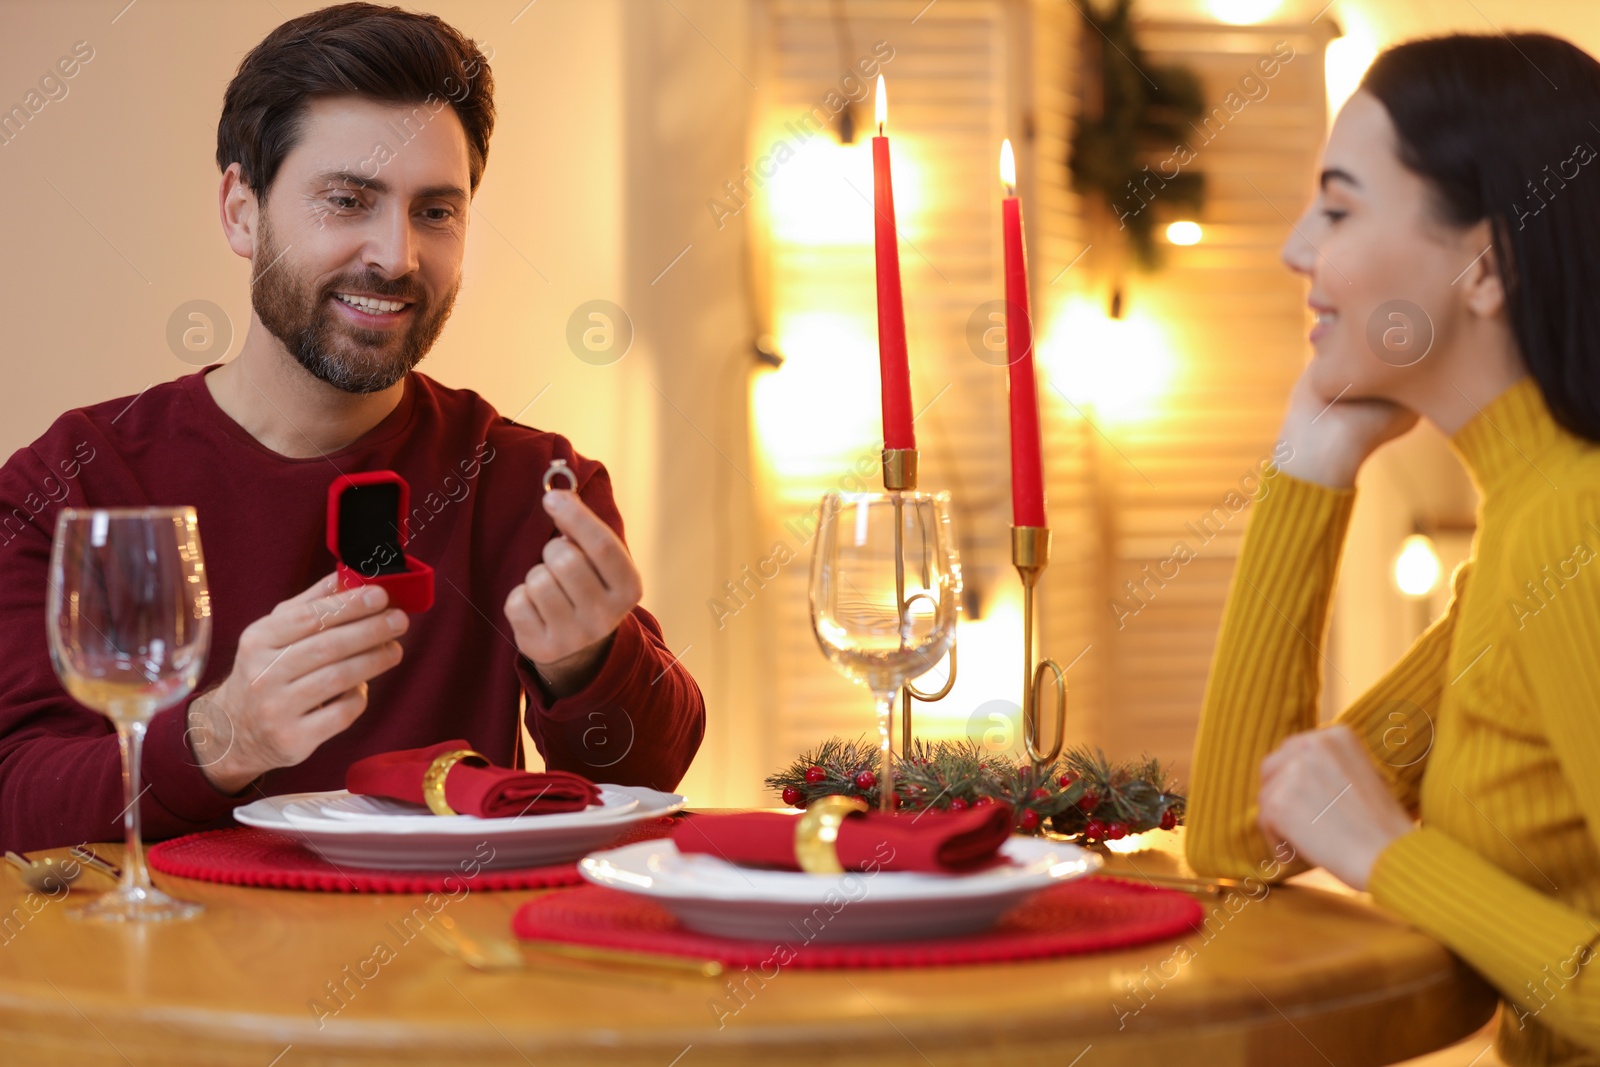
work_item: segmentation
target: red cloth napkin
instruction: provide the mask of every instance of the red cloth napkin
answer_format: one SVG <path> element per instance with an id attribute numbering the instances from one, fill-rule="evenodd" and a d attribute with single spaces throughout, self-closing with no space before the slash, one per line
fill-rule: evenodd
<path id="1" fill-rule="evenodd" d="M 491 818 L 579 811 L 600 800 L 599 788 L 584 776 L 564 771 L 530 772 L 458 762 L 446 774 L 444 789 L 447 802 L 456 813 Z M 382 796 L 424 805 L 423 776 L 434 759 L 447 752 L 472 747 L 464 740 L 450 740 L 429 747 L 378 754 L 356 762 L 347 770 L 346 787 L 351 793 Z"/>
<path id="2" fill-rule="evenodd" d="M 1004 861 L 996 853 L 1011 833 L 1012 811 L 1007 805 L 997 803 L 961 812 L 883 813 L 875 811 L 850 814 L 841 825 L 836 844 L 840 863 L 847 871 L 872 869 L 935 872 L 965 872 Z M 792 843 L 797 816 L 769 811 L 731 814 L 687 816 L 673 834 L 673 841 L 681 853 L 707 853 L 737 864 L 799 870 Z"/>

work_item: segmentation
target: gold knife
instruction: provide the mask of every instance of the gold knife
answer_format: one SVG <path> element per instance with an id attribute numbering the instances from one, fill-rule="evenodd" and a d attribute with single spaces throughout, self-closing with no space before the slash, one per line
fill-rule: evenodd
<path id="1" fill-rule="evenodd" d="M 716 960 L 648 953 L 544 940 L 523 940 L 519 943 L 530 951 L 562 956 L 573 959 L 595 962 L 628 964 L 683 972 L 704 978 L 716 978 L 724 972 L 723 964 Z"/>
<path id="2" fill-rule="evenodd" d="M 1153 872 L 1111 870 L 1107 869 L 1097 872 L 1103 876 L 1120 878 L 1130 881 L 1143 881 L 1157 885 L 1215 896 L 1230 892 L 1241 892 L 1246 890 L 1245 882 L 1224 878 L 1208 879 Z"/>

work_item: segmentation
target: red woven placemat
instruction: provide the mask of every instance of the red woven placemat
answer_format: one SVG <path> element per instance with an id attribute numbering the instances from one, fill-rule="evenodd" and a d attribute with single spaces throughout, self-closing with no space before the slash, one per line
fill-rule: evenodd
<path id="1" fill-rule="evenodd" d="M 1179 935 L 1199 925 L 1204 911 L 1196 900 L 1172 890 L 1096 876 L 1042 889 L 1007 912 L 994 929 L 980 934 L 926 941 L 827 943 L 788 942 L 793 958 L 783 966 L 802 968 L 877 968 L 980 963 L 1065 956 L 1121 948 Z M 769 941 L 750 941 L 704 935 L 684 929 L 668 911 L 646 899 L 606 887 L 587 885 L 551 893 L 526 902 L 515 914 L 512 927 L 518 937 L 713 959 L 727 966 L 770 967 L 780 947 Z"/>
<path id="2" fill-rule="evenodd" d="M 475 891 L 528 889 L 578 885 L 582 881 L 574 863 L 528 868 L 478 871 L 475 875 L 461 870 L 429 871 L 382 870 L 333 864 L 294 838 L 250 826 L 197 833 L 155 844 L 148 851 L 149 867 L 170 875 L 216 883 L 245 886 L 351 893 L 401 893 L 458 892 L 465 886 Z M 663 817 L 634 824 L 612 847 L 670 835 L 675 824 L 671 817 Z"/>

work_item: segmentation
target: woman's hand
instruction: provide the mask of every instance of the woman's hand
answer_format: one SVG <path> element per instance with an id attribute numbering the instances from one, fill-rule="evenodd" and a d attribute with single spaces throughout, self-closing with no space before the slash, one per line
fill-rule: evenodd
<path id="1" fill-rule="evenodd" d="M 1294 385 L 1279 440 L 1288 447 L 1289 458 L 1278 464 L 1278 469 L 1297 478 L 1334 488 L 1353 487 L 1359 467 L 1378 447 L 1410 430 L 1417 423 L 1418 414 L 1387 400 L 1358 400 L 1324 396 L 1313 383 L 1309 365 Z"/>
<path id="2" fill-rule="evenodd" d="M 1366 890 L 1372 868 L 1383 848 L 1415 826 L 1410 816 L 1393 797 L 1362 743 L 1348 727 L 1337 725 L 1294 734 L 1262 761 L 1258 824 L 1271 847 L 1287 841 L 1301 858 L 1323 867 L 1356 890 Z"/>

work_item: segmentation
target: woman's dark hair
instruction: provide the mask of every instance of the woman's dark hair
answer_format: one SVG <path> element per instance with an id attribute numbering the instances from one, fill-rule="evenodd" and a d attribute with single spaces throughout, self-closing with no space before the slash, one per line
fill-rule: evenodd
<path id="1" fill-rule="evenodd" d="M 419 105 L 402 125 L 424 124 L 447 103 L 454 108 L 467 136 L 471 193 L 475 193 L 484 170 L 495 117 L 492 76 L 486 58 L 474 42 L 437 17 L 360 2 L 327 7 L 282 23 L 246 55 L 226 91 L 218 129 L 217 162 L 221 170 L 238 161 L 246 183 L 264 202 L 283 159 L 299 140 L 311 98 L 354 94 L 384 103 Z"/>
<path id="2" fill-rule="evenodd" d="M 1401 163 L 1430 183 L 1438 216 L 1450 225 L 1469 226 L 1487 218 L 1506 293 L 1510 322 L 1523 358 L 1557 421 L 1572 433 L 1600 442 L 1600 126 L 1600 63 L 1570 42 L 1544 34 L 1443 36 L 1407 42 L 1381 53 L 1360 84 L 1384 105 L 1397 131 Z"/>

